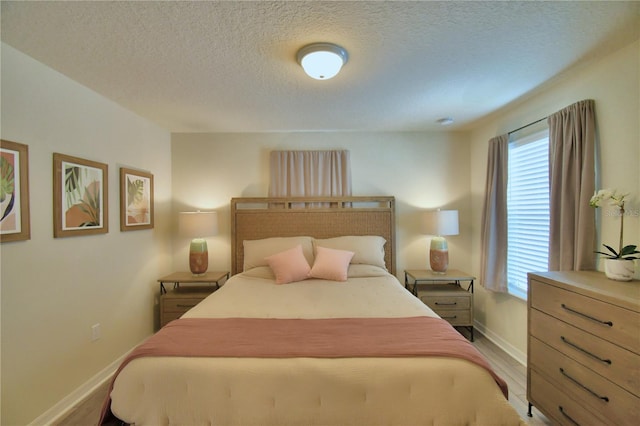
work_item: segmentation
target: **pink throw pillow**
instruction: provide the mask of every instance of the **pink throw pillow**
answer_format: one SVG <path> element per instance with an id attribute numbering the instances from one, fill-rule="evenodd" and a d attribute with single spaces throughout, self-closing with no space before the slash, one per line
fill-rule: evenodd
<path id="1" fill-rule="evenodd" d="M 267 257 L 265 259 L 273 271 L 276 278 L 276 284 L 284 284 L 296 281 L 301 281 L 307 278 L 310 271 L 310 267 L 304 255 L 301 245 L 295 247 Z"/>
<path id="2" fill-rule="evenodd" d="M 309 277 L 317 278 L 336 281 L 346 281 L 348 273 L 349 264 L 355 253 L 350 251 L 326 248 L 318 245 L 314 264 L 309 274 Z"/>

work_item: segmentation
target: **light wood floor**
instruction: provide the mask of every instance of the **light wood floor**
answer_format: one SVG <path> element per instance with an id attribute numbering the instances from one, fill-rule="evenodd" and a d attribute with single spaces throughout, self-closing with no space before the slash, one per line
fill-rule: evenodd
<path id="1" fill-rule="evenodd" d="M 536 426 L 548 426 L 553 424 L 534 408 L 532 419 L 527 416 L 528 403 L 526 399 L 526 368 L 519 363 L 481 334 L 476 331 L 474 345 L 487 359 L 496 372 L 507 382 L 509 389 L 509 402 L 529 425 Z M 108 383 L 100 387 L 85 400 L 76 406 L 63 418 L 52 426 L 88 426 L 97 424 L 102 404 L 106 395 Z"/>

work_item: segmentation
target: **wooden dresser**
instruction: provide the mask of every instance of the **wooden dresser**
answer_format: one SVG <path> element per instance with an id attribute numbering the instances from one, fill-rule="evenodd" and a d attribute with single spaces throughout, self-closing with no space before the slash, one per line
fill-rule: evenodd
<path id="1" fill-rule="evenodd" d="M 609 280 L 602 273 L 594 271 L 530 273 L 528 295 L 528 339 L 527 396 L 529 403 L 538 409 L 557 425 L 640 425 L 640 281 L 620 282 Z"/>

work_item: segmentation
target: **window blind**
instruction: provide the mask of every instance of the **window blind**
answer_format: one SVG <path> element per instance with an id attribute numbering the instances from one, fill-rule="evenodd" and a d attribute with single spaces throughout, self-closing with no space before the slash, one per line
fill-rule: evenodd
<path id="1" fill-rule="evenodd" d="M 527 272 L 548 271 L 549 235 L 549 152 L 548 129 L 545 130 L 516 140 L 509 144 L 507 196 L 507 219 L 508 223 L 507 252 L 507 276 L 509 292 L 526 299 L 527 289 Z"/>

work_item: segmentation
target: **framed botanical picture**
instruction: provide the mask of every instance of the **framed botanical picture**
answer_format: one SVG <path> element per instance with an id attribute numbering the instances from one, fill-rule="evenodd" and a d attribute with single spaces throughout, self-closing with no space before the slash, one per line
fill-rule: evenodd
<path id="1" fill-rule="evenodd" d="M 0 140 L 0 242 L 30 240 L 29 186 L 28 181 L 28 146 L 23 144 L 4 140 Z"/>
<path id="2" fill-rule="evenodd" d="M 154 198 L 153 175 L 148 173 L 130 169 L 124 167 L 120 169 L 120 227 L 121 231 L 130 231 L 135 230 L 150 229 L 154 227 Z"/>
<path id="3" fill-rule="evenodd" d="M 108 233 L 108 168 L 107 164 L 92 161 L 57 153 L 53 153 L 54 168 L 54 238 Z"/>

